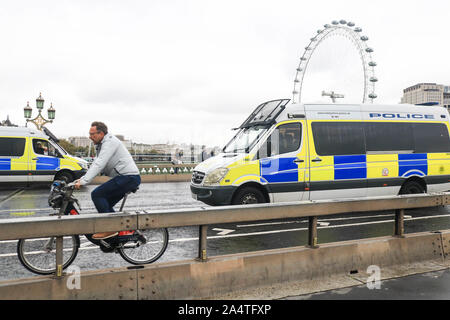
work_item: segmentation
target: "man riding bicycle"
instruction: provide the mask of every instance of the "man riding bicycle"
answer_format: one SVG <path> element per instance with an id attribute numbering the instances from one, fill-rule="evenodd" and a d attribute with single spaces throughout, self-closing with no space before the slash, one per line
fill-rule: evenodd
<path id="1" fill-rule="evenodd" d="M 137 189 L 141 182 L 139 171 L 131 155 L 120 140 L 116 137 L 110 134 L 106 125 L 102 122 L 92 122 L 89 132 L 89 137 L 96 146 L 97 154 L 94 161 L 84 176 L 75 181 L 75 188 L 79 189 L 84 185 L 91 183 L 94 178 L 102 172 L 113 178 L 93 190 L 91 196 L 96 208 L 99 213 L 114 212 L 113 207 L 129 192 Z M 117 235 L 119 232 L 106 232 L 93 235 L 92 239 L 106 239 Z"/>

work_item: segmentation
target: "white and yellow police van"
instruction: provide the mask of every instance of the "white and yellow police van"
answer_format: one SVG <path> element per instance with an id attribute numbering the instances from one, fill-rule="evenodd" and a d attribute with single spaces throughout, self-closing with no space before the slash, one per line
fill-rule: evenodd
<path id="1" fill-rule="evenodd" d="M 72 181 L 84 175 L 88 167 L 87 162 L 82 159 L 69 155 L 62 147 L 58 145 L 58 140 L 48 129 L 44 128 L 44 132 L 34 129 L 23 127 L 0 127 L 0 186 L 27 185 L 39 183 L 49 183 L 56 179 L 63 179 L 67 181 Z"/>
<path id="2" fill-rule="evenodd" d="M 257 107 L 238 129 L 237 133 L 223 149 L 222 153 L 195 166 L 190 186 L 192 197 L 209 205 L 221 205 L 362 197 L 446 191 L 450 189 L 450 159 L 449 114 L 445 108 L 440 107 L 405 105 L 291 104 L 287 98 L 263 103 Z"/>

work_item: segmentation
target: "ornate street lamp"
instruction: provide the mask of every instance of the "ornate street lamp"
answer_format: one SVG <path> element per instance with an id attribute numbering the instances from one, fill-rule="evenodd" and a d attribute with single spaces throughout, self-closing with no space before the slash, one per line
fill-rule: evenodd
<path id="1" fill-rule="evenodd" d="M 35 118 L 31 119 L 30 120 L 32 113 L 32 109 L 29 105 L 29 102 L 27 102 L 27 106 L 24 109 L 24 116 L 27 122 L 31 122 L 35 124 L 38 130 L 42 130 L 43 126 L 47 123 L 52 123 L 55 118 L 55 111 L 56 111 L 51 104 L 47 111 L 48 111 L 48 120 L 43 117 L 41 113 L 44 107 L 44 101 L 45 101 L 42 97 L 40 92 L 39 96 L 36 100 L 36 106 L 38 110 L 38 114 Z"/>
<path id="2" fill-rule="evenodd" d="M 30 119 L 32 114 L 32 109 L 29 105 L 29 102 L 27 102 L 27 106 L 24 109 L 24 116 L 26 119 Z"/>
<path id="3" fill-rule="evenodd" d="M 48 116 L 49 120 L 54 120 L 55 118 L 55 112 L 56 112 L 52 105 L 52 104 L 51 102 L 50 108 L 48 110 Z"/>

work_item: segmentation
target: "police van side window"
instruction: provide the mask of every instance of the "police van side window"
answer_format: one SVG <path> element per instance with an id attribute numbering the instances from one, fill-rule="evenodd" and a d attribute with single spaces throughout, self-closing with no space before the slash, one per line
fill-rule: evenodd
<path id="1" fill-rule="evenodd" d="M 339 155 L 366 154 L 365 148 L 364 132 L 362 123 L 354 122 L 312 122 L 312 129 L 316 151 L 318 155 L 324 156 Z"/>
<path id="2" fill-rule="evenodd" d="M 413 126 L 414 137 L 415 147 L 415 152 L 418 153 L 446 152 L 450 152 L 450 142 L 448 130 L 446 125 L 441 123 L 414 123 Z"/>
<path id="3" fill-rule="evenodd" d="M 366 123 L 365 128 L 367 152 L 390 152 L 419 153 L 446 152 L 450 152 L 450 141 L 447 128 L 444 124 L 432 123 L 405 123 L 393 122 L 391 123 Z"/>
<path id="4" fill-rule="evenodd" d="M 23 156 L 24 152 L 25 144 L 25 138 L 13 138 L 4 137 L 0 138 L 0 156 L 6 156 L 19 157 Z"/>
<path id="5" fill-rule="evenodd" d="M 46 140 L 37 139 L 33 139 L 33 148 L 34 152 L 38 155 L 43 155 L 56 157 L 60 156 L 59 153 L 53 145 Z"/>
<path id="6" fill-rule="evenodd" d="M 259 159 L 278 155 L 297 151 L 301 144 L 301 123 L 289 123 L 287 124 L 281 125 L 276 128 L 261 147 L 258 152 L 257 158 Z"/>
<path id="7" fill-rule="evenodd" d="M 365 130 L 367 150 L 368 153 L 375 152 L 383 152 L 402 151 L 412 153 L 414 149 L 413 127 L 411 123 L 384 123 L 374 122 L 372 123 L 365 123 Z"/>
<path id="8" fill-rule="evenodd" d="M 33 139 L 33 148 L 34 152 L 38 155 L 49 155 L 48 142 L 44 140 L 37 139 Z"/>

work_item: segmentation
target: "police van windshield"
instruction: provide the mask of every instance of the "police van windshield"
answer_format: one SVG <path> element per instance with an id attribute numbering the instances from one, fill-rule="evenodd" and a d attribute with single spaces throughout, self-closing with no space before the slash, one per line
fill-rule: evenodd
<path id="1" fill-rule="evenodd" d="M 268 126 L 264 125 L 265 126 L 253 126 L 246 128 L 242 128 L 230 141 L 223 150 L 223 152 L 228 153 L 248 153 L 249 151 L 260 138 L 267 130 Z"/>

